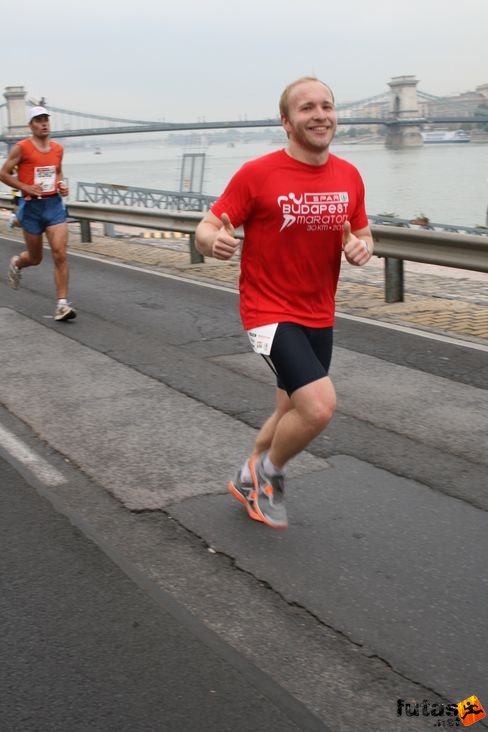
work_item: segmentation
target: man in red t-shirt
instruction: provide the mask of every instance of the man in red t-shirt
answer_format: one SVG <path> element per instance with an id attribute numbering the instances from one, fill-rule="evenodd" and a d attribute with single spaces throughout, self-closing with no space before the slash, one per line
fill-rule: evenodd
<path id="1" fill-rule="evenodd" d="M 284 497 L 284 468 L 288 461 L 304 449 L 327 425 L 334 414 L 336 402 L 335 390 L 328 374 L 331 359 L 336 290 L 342 251 L 350 265 L 363 266 L 373 255 L 373 241 L 365 209 L 363 184 L 360 174 L 354 166 L 330 153 L 328 149 L 336 131 L 337 119 L 333 94 L 328 86 L 314 77 L 304 77 L 290 84 L 279 99 L 281 120 L 288 137 L 287 148 L 246 163 L 234 176 L 221 196 L 197 227 L 196 242 L 201 254 L 223 260 L 231 258 L 239 244 L 234 229 L 242 225 L 244 230 L 241 260 L 240 289 L 241 318 L 255 352 L 262 354 L 277 375 L 276 408 L 258 433 L 251 455 L 228 486 L 233 496 L 246 506 L 249 516 L 274 528 L 287 528 L 288 521 Z"/>
<path id="2" fill-rule="evenodd" d="M 36 106 L 29 109 L 28 121 L 32 134 L 31 138 L 24 139 L 15 144 L 0 171 L 0 180 L 11 187 L 21 191 L 22 197 L 17 210 L 17 219 L 23 230 L 26 250 L 11 258 L 8 273 L 8 282 L 12 288 L 19 289 L 22 268 L 41 264 L 43 254 L 43 234 L 45 233 L 52 252 L 57 299 L 54 315 L 55 321 L 66 321 L 76 317 L 76 311 L 67 300 L 69 273 L 67 255 L 68 231 L 66 208 L 61 197 L 68 196 L 69 191 L 62 172 L 63 146 L 49 139 L 50 125 L 50 114 L 44 107 Z M 13 174 L 17 168 L 17 175 Z"/>

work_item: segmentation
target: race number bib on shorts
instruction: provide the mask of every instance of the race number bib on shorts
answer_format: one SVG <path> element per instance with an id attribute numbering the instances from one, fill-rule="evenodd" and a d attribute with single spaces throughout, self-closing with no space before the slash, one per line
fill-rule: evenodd
<path id="1" fill-rule="evenodd" d="M 248 331 L 247 332 L 252 347 L 255 353 L 263 355 L 270 355 L 272 344 L 278 325 L 278 323 L 258 327 Z"/>
<path id="2" fill-rule="evenodd" d="M 50 193 L 56 190 L 56 166 L 43 166 L 41 167 L 35 167 L 34 172 L 34 185 L 40 185 L 44 193 Z"/>

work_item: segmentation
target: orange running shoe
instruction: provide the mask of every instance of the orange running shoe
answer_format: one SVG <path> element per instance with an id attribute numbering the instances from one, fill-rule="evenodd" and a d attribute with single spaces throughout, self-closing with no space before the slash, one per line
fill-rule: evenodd
<path id="1" fill-rule="evenodd" d="M 250 470 L 256 490 L 256 494 L 254 500 L 254 509 L 257 514 L 266 525 L 276 529 L 284 529 L 288 528 L 288 521 L 285 501 L 284 476 L 280 474 L 271 476 L 266 475 L 263 468 L 263 456 L 259 460 L 253 457 L 249 461 Z"/>
<path id="2" fill-rule="evenodd" d="M 241 503 L 246 507 L 249 517 L 257 521 L 264 521 L 255 510 L 254 507 L 254 503 L 256 492 L 254 485 L 243 482 L 241 478 L 241 471 L 239 470 L 234 481 L 229 481 L 227 485 L 230 493 Z"/>

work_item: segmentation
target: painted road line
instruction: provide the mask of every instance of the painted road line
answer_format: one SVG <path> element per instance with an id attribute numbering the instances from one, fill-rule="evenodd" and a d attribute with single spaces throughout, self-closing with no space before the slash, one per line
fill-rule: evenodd
<path id="1" fill-rule="evenodd" d="M 3 447 L 5 451 L 24 466 L 40 480 L 44 484 L 52 487 L 61 485 L 67 482 L 63 475 L 59 472 L 14 435 L 0 425 L 0 447 Z"/>
<path id="2" fill-rule="evenodd" d="M 382 321 L 348 314 L 336 311 L 337 318 L 341 318 L 357 322 L 376 326 L 390 330 L 420 337 L 483 352 L 488 352 L 488 346 L 443 335 L 410 327 Z M 238 295 L 238 291 L 236 288 L 199 281 L 200 280 L 158 271 L 140 266 L 119 262 L 115 262 L 101 256 L 91 255 L 71 251 L 70 256 L 96 261 L 108 265 L 145 273 L 155 276 L 179 281 L 187 284 L 230 293 Z"/>

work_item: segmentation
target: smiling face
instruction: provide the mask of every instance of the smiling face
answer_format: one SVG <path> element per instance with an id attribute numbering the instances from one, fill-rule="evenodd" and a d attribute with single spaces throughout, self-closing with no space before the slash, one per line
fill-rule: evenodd
<path id="1" fill-rule="evenodd" d="M 290 89 L 286 107 L 282 114 L 282 123 L 289 139 L 289 151 L 294 157 L 305 158 L 312 156 L 314 162 L 327 156 L 329 146 L 335 134 L 337 123 L 337 115 L 331 90 L 322 81 L 308 80 L 298 83 Z"/>

